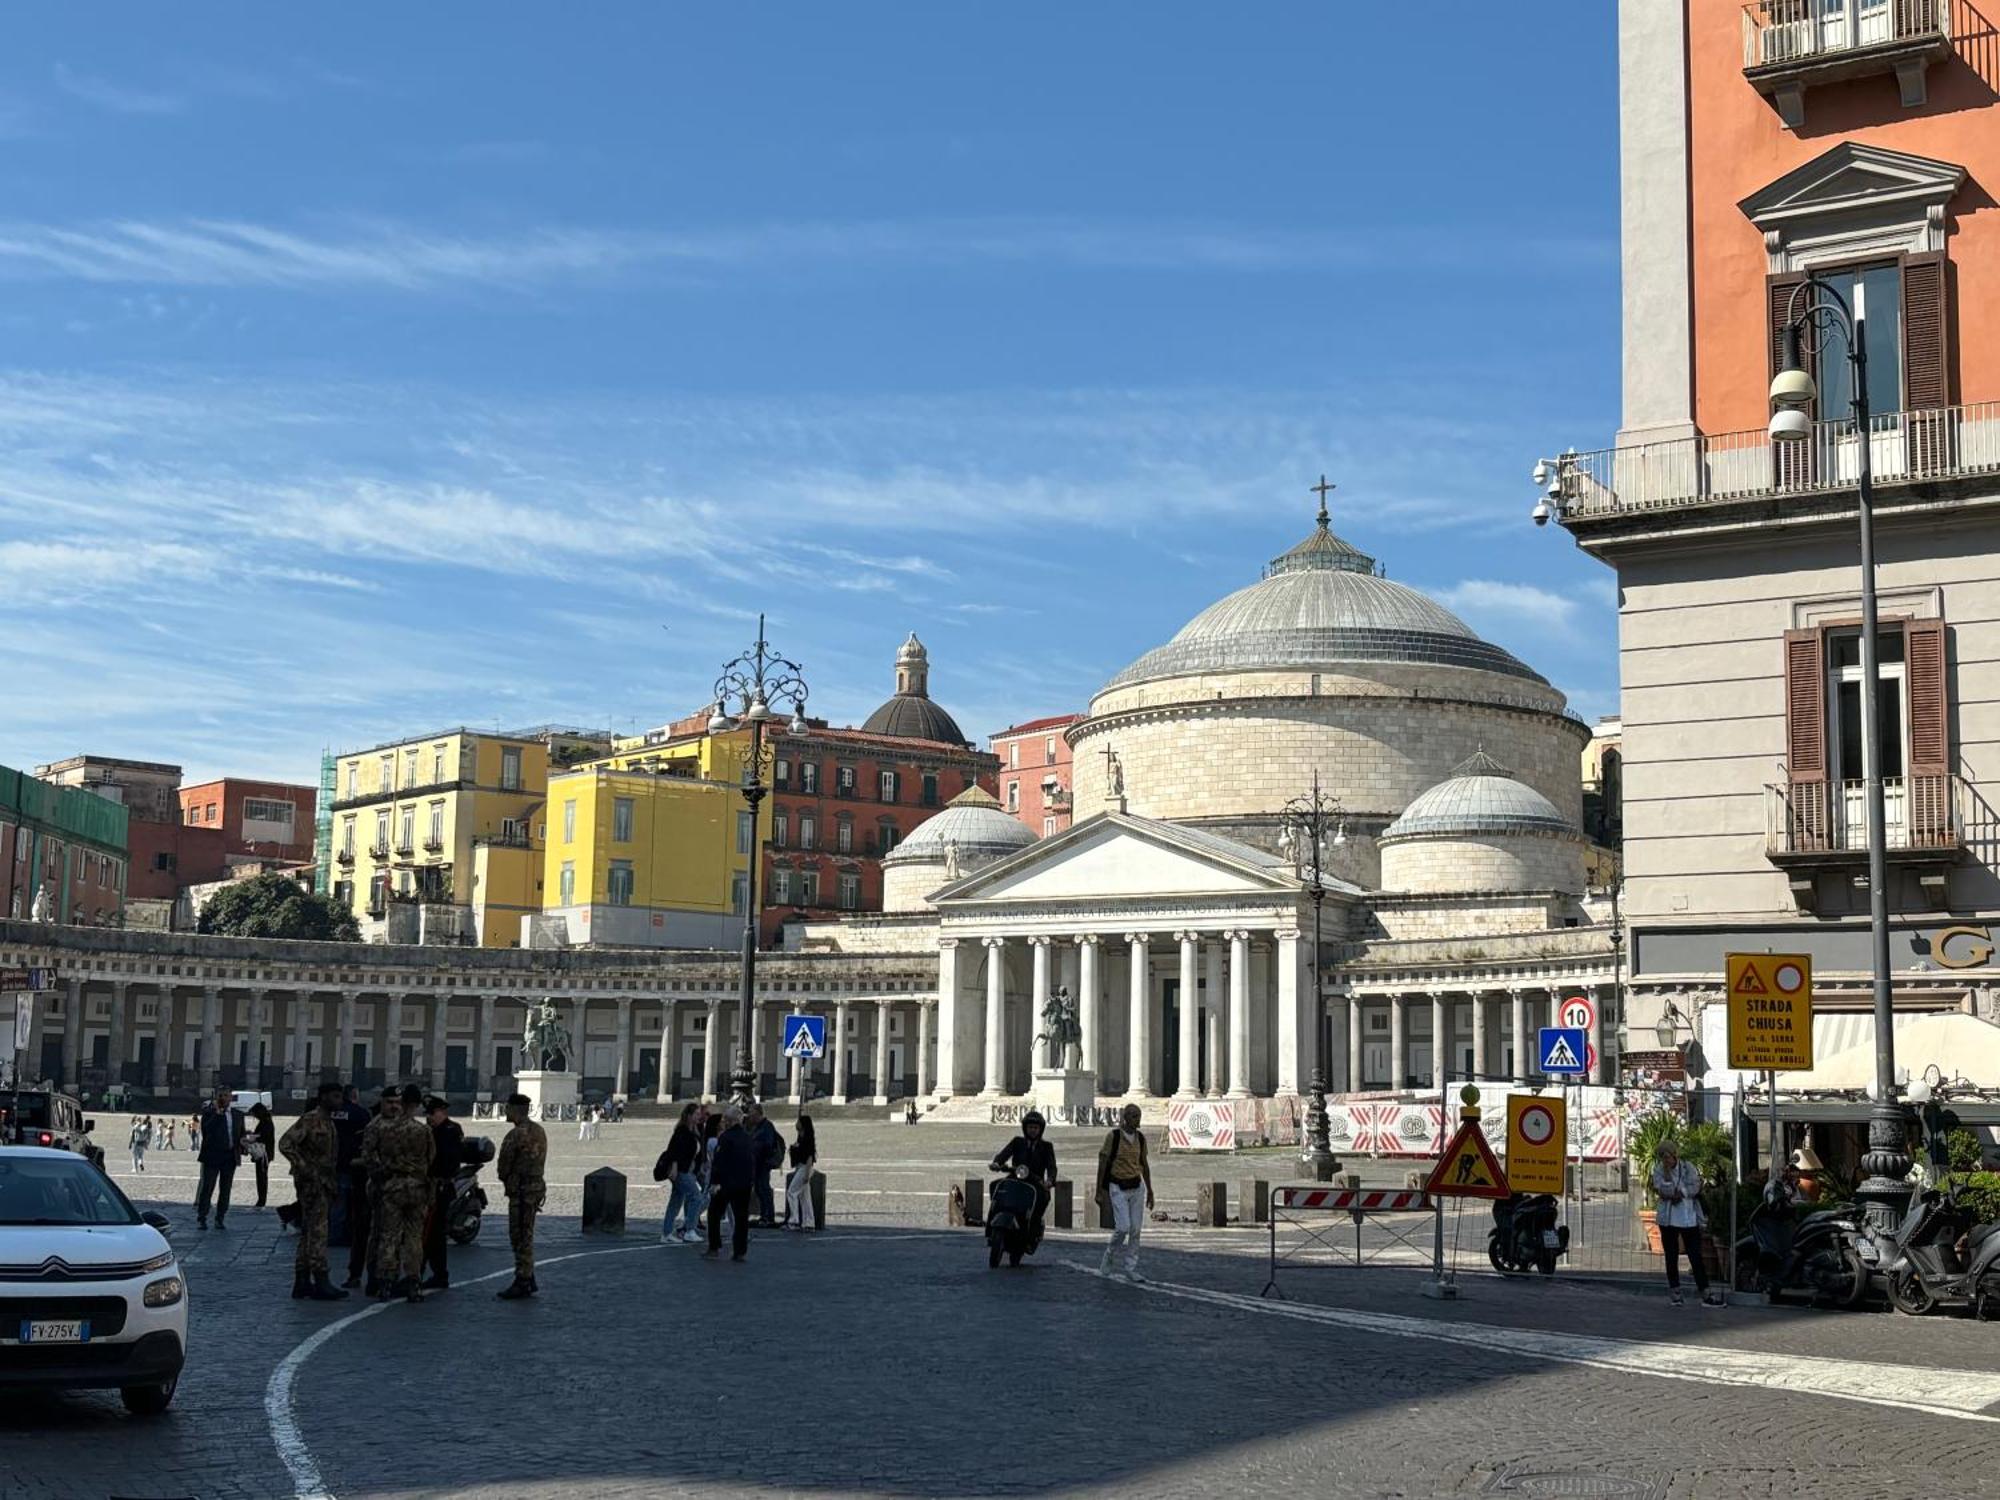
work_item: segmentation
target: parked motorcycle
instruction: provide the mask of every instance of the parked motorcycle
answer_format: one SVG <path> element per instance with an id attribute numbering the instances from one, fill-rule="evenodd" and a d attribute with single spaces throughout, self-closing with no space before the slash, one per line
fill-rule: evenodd
<path id="1" fill-rule="evenodd" d="M 452 1196 L 446 1219 L 446 1232 L 451 1242 L 460 1245 L 471 1244 L 479 1234 L 482 1214 L 488 1205 L 488 1198 L 478 1180 L 479 1167 L 491 1162 L 496 1153 L 493 1141 L 489 1137 L 468 1135 L 463 1142 L 460 1164 L 452 1179 Z"/>
<path id="2" fill-rule="evenodd" d="M 1559 1203 L 1552 1194 L 1515 1194 L 1504 1200 L 1495 1200 L 1492 1210 L 1495 1226 L 1489 1235 L 1489 1258 L 1495 1269 L 1506 1275 L 1525 1275 L 1538 1268 L 1543 1276 L 1552 1276 L 1558 1259 L 1567 1254 L 1570 1236 L 1569 1226 L 1559 1224 Z"/>
<path id="3" fill-rule="evenodd" d="M 1933 1188 L 1918 1195 L 1894 1231 L 1874 1233 L 1863 1247 L 1864 1259 L 1872 1252 L 1891 1304 L 1901 1313 L 1918 1317 L 1941 1307 L 1971 1307 L 1980 1318 L 2000 1317 L 2000 1224 L 1974 1225 L 1972 1214 L 1960 1205 L 1949 1186 L 1943 1193 Z"/>
<path id="4" fill-rule="evenodd" d="M 1754 1211 L 1734 1250 L 1735 1285 L 1738 1290 L 1765 1292 L 1774 1302 L 1787 1292 L 1804 1292 L 1842 1307 L 1854 1307 L 1865 1297 L 1871 1281 L 1861 1248 L 1864 1231 L 1861 1209 L 1855 1205 L 1801 1215 L 1780 1197 L 1768 1193 Z"/>
<path id="5" fill-rule="evenodd" d="M 1025 1167 L 1017 1168 L 1015 1174 L 997 1179 L 990 1189 L 986 1228 L 990 1268 L 998 1268 L 1004 1254 L 1011 1266 L 1018 1266 L 1023 1256 L 1032 1250 L 1032 1216 L 1037 1200 L 1035 1186 L 1027 1181 Z"/>

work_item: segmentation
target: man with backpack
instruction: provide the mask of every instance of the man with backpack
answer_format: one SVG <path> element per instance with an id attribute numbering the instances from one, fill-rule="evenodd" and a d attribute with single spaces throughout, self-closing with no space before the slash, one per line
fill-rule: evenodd
<path id="1" fill-rule="evenodd" d="M 1154 1206 L 1147 1141 L 1140 1129 L 1141 1112 L 1137 1104 L 1128 1104 L 1121 1110 L 1119 1126 L 1112 1131 L 1101 1148 L 1098 1168 L 1096 1200 L 1110 1210 L 1114 1231 L 1098 1267 L 1102 1275 L 1112 1275 L 1114 1258 L 1122 1248 L 1123 1278 L 1136 1284 L 1145 1280 L 1138 1272 L 1138 1245 L 1145 1216 Z"/>

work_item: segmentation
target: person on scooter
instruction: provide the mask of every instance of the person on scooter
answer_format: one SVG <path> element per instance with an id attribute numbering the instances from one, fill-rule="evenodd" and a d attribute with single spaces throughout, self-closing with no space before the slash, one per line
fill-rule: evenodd
<path id="1" fill-rule="evenodd" d="M 1058 1173 L 1055 1149 L 1045 1138 L 1046 1121 L 1040 1112 L 1031 1110 L 1022 1119 L 1022 1134 L 1013 1138 L 991 1163 L 989 1169 L 997 1173 L 1010 1173 L 1019 1168 L 1026 1168 L 1026 1180 L 1036 1189 L 1036 1201 L 1030 1224 L 1030 1249 L 1038 1245 L 1043 1233 L 1043 1221 Z"/>

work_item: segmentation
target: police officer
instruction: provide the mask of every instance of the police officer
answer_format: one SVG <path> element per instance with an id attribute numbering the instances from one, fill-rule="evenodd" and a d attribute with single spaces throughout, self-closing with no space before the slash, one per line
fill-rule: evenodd
<path id="1" fill-rule="evenodd" d="M 378 1280 L 382 1299 L 401 1294 L 413 1303 L 424 1300 L 419 1283 L 424 1217 L 432 1196 L 428 1172 L 435 1148 L 431 1130 L 422 1115 L 423 1091 L 412 1083 L 402 1090 L 399 1110 L 379 1134 L 374 1148 L 381 1174 Z"/>
<path id="2" fill-rule="evenodd" d="M 432 1196 L 423 1236 L 423 1260 L 428 1273 L 421 1285 L 424 1291 L 448 1289 L 449 1283 L 447 1260 L 447 1232 L 454 1193 L 455 1178 L 462 1161 L 464 1134 L 462 1127 L 450 1118 L 447 1101 L 442 1096 L 428 1095 L 423 1102 L 435 1150 L 429 1170 Z"/>
<path id="3" fill-rule="evenodd" d="M 496 1295 L 504 1301 L 534 1296 L 538 1289 L 535 1276 L 534 1245 L 535 1221 L 546 1195 L 545 1176 L 547 1141 L 543 1128 L 528 1117 L 530 1102 L 525 1094 L 515 1093 L 506 1101 L 506 1116 L 512 1127 L 500 1147 L 496 1172 L 508 1196 L 509 1237 L 515 1260 L 515 1275 L 510 1285 Z"/>
<path id="4" fill-rule="evenodd" d="M 338 1140 L 337 1174 L 340 1188 L 348 1247 L 345 1288 L 360 1287 L 364 1270 L 371 1262 L 369 1252 L 372 1220 L 366 1172 L 359 1160 L 359 1147 L 365 1131 L 373 1117 L 357 1088 L 350 1083 L 332 1116 Z"/>
<path id="5" fill-rule="evenodd" d="M 401 1095 L 392 1085 L 383 1089 L 375 1114 L 362 1132 L 355 1156 L 355 1166 L 363 1181 L 365 1212 L 364 1263 L 367 1277 L 363 1295 L 376 1298 L 383 1289 L 378 1270 L 381 1259 L 382 1212 L 380 1198 L 383 1170 L 379 1149 L 382 1136 L 401 1115 Z"/>
<path id="6" fill-rule="evenodd" d="M 297 1202 L 299 1238 L 295 1259 L 294 1299 L 342 1300 L 347 1292 L 330 1284 L 327 1251 L 328 1222 L 336 1184 L 338 1133 L 332 1115 L 341 1103 L 341 1088 L 336 1082 L 321 1085 L 315 1107 L 301 1116 L 284 1134 L 277 1148 L 289 1163 Z"/>

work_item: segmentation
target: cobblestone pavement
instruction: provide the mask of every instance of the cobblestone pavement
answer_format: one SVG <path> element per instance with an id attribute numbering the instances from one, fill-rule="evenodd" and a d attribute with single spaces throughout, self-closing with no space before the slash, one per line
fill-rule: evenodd
<path id="1" fill-rule="evenodd" d="M 498 1218 L 454 1264 L 455 1289 L 420 1306 L 294 1303 L 287 1298 L 291 1245 L 270 1212 L 234 1211 L 227 1232 L 192 1228 L 192 1156 L 155 1152 L 143 1180 L 119 1162 L 121 1182 L 173 1215 L 192 1290 L 194 1363 L 167 1418 L 140 1422 L 100 1394 L 26 1399 L 0 1409 L 0 1492 L 13 1497 L 296 1496 L 302 1476 L 343 1500 L 382 1497 L 1093 1493 L 1205 1496 L 1269 1488 L 1345 1498 L 1609 1492 L 1536 1488 L 1532 1473 L 1581 1470 L 1631 1481 L 1634 1496 L 1995 1495 L 2000 1406 L 2000 1329 L 1964 1320 L 1667 1305 L 1656 1289 L 1469 1278 L 1460 1303 L 1426 1302 L 1409 1270 L 1287 1267 L 1283 1302 L 1259 1302 L 1264 1246 L 1258 1232 L 1150 1228 L 1142 1287 L 1094 1275 L 1102 1235 L 1055 1235 L 1023 1270 L 990 1272 L 975 1235 L 939 1229 L 943 1184 L 992 1147 L 992 1132 L 829 1123 L 821 1137 L 839 1219 L 823 1236 L 759 1235 L 741 1267 L 649 1244 L 659 1129 L 633 1121 L 581 1146 L 566 1132 L 551 1157 L 558 1198 L 542 1239 L 544 1296 L 524 1305 L 492 1300 L 508 1263 Z M 607 1159 L 636 1175 L 631 1236 L 581 1236 L 573 1209 L 583 1169 Z M 297 1424 L 288 1469 L 265 1405 L 274 1370 L 305 1338 L 342 1324 L 301 1361 L 279 1424 Z M 1205 1168 L 1173 1160 L 1161 1166 L 1167 1204 Z M 1867 1360 L 1907 1367 L 1871 1381 Z"/>

